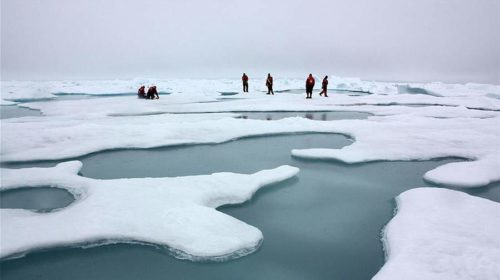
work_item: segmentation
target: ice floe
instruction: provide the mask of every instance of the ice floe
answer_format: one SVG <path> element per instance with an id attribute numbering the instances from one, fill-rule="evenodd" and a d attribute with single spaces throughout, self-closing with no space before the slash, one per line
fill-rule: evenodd
<path id="1" fill-rule="evenodd" d="M 426 179 L 434 183 L 464 187 L 479 187 L 500 179 L 500 131 L 499 127 L 500 117 L 482 119 L 472 118 L 459 118 L 443 119 L 409 116 L 388 116 L 386 117 L 372 117 L 365 121 L 337 121 L 334 131 L 354 136 L 355 141 L 352 145 L 337 149 L 311 149 L 293 150 L 292 154 L 297 157 L 320 159 L 334 159 L 349 163 L 383 160 L 395 161 L 400 160 L 427 160 L 436 158 L 455 157 L 469 159 L 474 161 L 463 163 L 450 163 L 432 170 L 426 174 Z"/>
<path id="2" fill-rule="evenodd" d="M 54 186 L 66 189 L 76 196 L 76 201 L 63 209 L 48 213 L 40 213 L 19 209 L 1 209 L 0 213 L 2 218 L 0 256 L 4 258 L 23 254 L 33 250 L 59 246 L 89 246 L 102 244 L 123 242 L 152 244 L 167 247 L 176 257 L 194 260 L 221 260 L 239 257 L 250 253 L 257 249 L 264 238 L 260 230 L 214 209 L 225 204 L 237 204 L 249 200 L 258 189 L 267 185 L 293 177 L 298 173 L 299 169 L 291 166 L 282 166 L 274 169 L 260 171 L 250 175 L 229 173 L 169 178 L 144 178 L 132 179 L 98 180 L 77 176 L 82 164 L 76 160 L 48 168 L 2 169 L 2 183 L 1 190 L 26 187 L 39 187 Z"/>
<path id="3" fill-rule="evenodd" d="M 373 280 L 405 279 L 448 280 L 487 279 L 500 279 L 500 204 L 489 200 L 468 195 L 464 193 L 446 189 L 430 188 L 418 188 L 404 192 L 396 198 L 397 206 L 397 215 L 389 222 L 384 231 L 384 239 L 386 254 L 386 262 L 382 269 L 374 276 Z"/>
<path id="4" fill-rule="evenodd" d="M 189 79 L 144 79 L 101 81 L 2 82 L 1 104 L 39 110 L 44 116 L 1 119 L 1 159 L 2 163 L 44 160 L 61 160 L 110 149 L 149 148 L 174 145 L 219 143 L 249 136 L 312 132 L 344 134 L 353 139 L 353 144 L 339 149 L 312 148 L 290 151 L 294 157 L 355 163 L 384 160 L 395 161 L 425 160 L 448 157 L 460 158 L 464 161 L 445 164 L 427 172 L 424 177 L 428 182 L 453 187 L 481 187 L 500 180 L 500 87 L 495 85 L 426 83 L 393 83 L 365 81 L 355 78 L 331 77 L 330 84 L 339 91 L 330 93 L 330 98 L 315 97 L 309 101 L 299 94 L 304 85 L 304 79 L 276 79 L 276 96 L 265 96 L 263 83 L 251 79 L 249 95 L 240 93 L 240 79 L 199 80 Z M 136 242 L 167 247 L 176 257 L 196 260 L 223 260 L 249 254 L 258 247 L 263 238 L 260 230 L 215 210 L 219 205 L 245 202 L 260 187 L 292 177 L 299 171 L 295 167 L 285 166 L 248 175 L 228 173 L 171 178 L 144 178 L 109 180 L 96 180 L 77 176 L 82 164 L 74 160 L 49 168 L 1 169 L 2 189 L 52 186 L 67 189 L 77 200 L 65 208 L 46 213 L 17 209 L 1 209 L 1 257 L 11 257 L 34 250 L 57 246 L 84 246 L 118 242 Z M 375 279 L 492 279 L 499 278 L 498 263 L 498 205 L 490 201 L 443 189 L 417 189 L 402 194 L 398 199 L 398 213 L 385 230 L 388 260 Z M 371 114 L 367 119 L 317 121 L 294 117 L 270 121 L 237 118 L 244 112 L 269 112 L 311 112 L 353 111 Z M 139 84 L 155 84 L 170 95 L 160 95 L 160 100 L 137 100 L 134 94 Z M 92 95 L 96 98 L 64 100 L 63 95 L 73 96 L 77 94 Z M 355 96 L 348 92 L 370 93 Z"/>
<path id="5" fill-rule="evenodd" d="M 315 98 L 306 101 L 303 96 L 292 94 L 279 94 L 271 97 L 262 93 L 238 94 L 238 100 L 218 102 L 219 91 L 213 94 L 194 94 L 180 93 L 164 96 L 157 100 L 138 100 L 132 96 L 41 102 L 21 103 L 23 107 L 40 110 L 45 117 L 2 120 L 2 161 L 54 160 L 72 158 L 98 151 L 123 148 L 148 148 L 181 144 L 218 143 L 241 137 L 282 133 L 311 132 L 325 132 L 347 134 L 356 141 L 350 146 L 335 150 L 318 148 L 291 151 L 297 157 L 340 160 L 349 163 L 382 160 L 424 160 L 446 157 L 459 157 L 473 161 L 467 163 L 453 164 L 433 170 L 426 175 L 427 181 L 455 186 L 476 187 L 498 180 L 500 170 L 498 156 L 500 148 L 500 99 L 488 97 L 498 87 L 485 85 L 449 85 L 454 90 L 471 90 L 471 96 L 453 95 L 450 88 L 439 97 L 423 94 L 374 94 L 362 96 L 333 95 L 329 98 Z M 239 112 L 253 112 L 277 111 L 358 111 L 375 115 L 365 120 L 342 120 L 320 123 L 299 118 L 291 118 L 268 122 L 255 120 L 235 119 Z M 465 172 L 463 176 L 446 175 L 459 171 L 475 171 L 480 164 L 482 172 Z M 441 84 L 433 85 L 433 92 L 439 92 Z M 221 83 L 223 81 L 211 81 L 209 88 Z"/>
<path id="6" fill-rule="evenodd" d="M 182 93 L 192 95 L 209 96 L 220 95 L 221 92 L 241 92 L 241 82 L 240 78 L 225 79 L 164 79 L 136 78 L 128 80 L 93 80 L 71 81 L 2 81 L 1 86 L 1 100 L 17 101 L 21 102 L 46 99 L 53 99 L 62 95 L 81 94 L 101 96 L 110 96 L 135 94 L 140 85 L 150 86 L 151 85 L 156 85 L 160 91 L 176 94 Z M 397 92 L 396 88 L 393 83 L 366 81 L 356 78 L 350 78 L 330 76 L 330 81 L 331 89 L 336 89 L 346 91 L 378 93 Z M 277 92 L 286 92 L 291 90 L 304 89 L 304 79 L 283 77 L 275 76 L 275 88 Z M 250 92 L 262 92 L 266 91 L 265 84 L 265 77 L 258 77 L 252 76 L 250 82 Z M 317 81 L 323 78 L 316 77 Z"/>

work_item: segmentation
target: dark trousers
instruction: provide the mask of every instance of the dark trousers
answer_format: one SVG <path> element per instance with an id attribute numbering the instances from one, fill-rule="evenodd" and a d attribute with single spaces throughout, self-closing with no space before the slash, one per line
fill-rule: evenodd
<path id="1" fill-rule="evenodd" d="M 248 92 L 248 82 L 243 82 L 243 92 Z"/>
<path id="2" fill-rule="evenodd" d="M 273 86 L 271 85 L 266 86 L 268 87 L 268 93 L 266 94 L 270 94 L 274 95 Z"/>
<path id="3" fill-rule="evenodd" d="M 313 87 L 309 86 L 306 87 L 306 92 L 307 98 L 312 98 L 312 95 Z"/>
<path id="4" fill-rule="evenodd" d="M 321 93 L 320 91 L 320 96 L 324 94 L 326 98 L 327 96 L 328 98 L 327 92 L 327 88 L 325 87 L 323 87 Z"/>

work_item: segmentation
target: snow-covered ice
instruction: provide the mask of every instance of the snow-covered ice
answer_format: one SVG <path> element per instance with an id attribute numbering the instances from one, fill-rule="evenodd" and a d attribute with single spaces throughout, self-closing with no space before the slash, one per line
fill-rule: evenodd
<path id="1" fill-rule="evenodd" d="M 216 173 L 208 175 L 167 178 L 143 178 L 133 179 L 97 180 L 76 175 L 82 166 L 81 162 L 71 160 L 49 168 L 2 169 L 2 185 L 0 190 L 24 187 L 40 187 L 48 185 L 66 189 L 76 196 L 76 201 L 67 207 L 50 213 L 40 213 L 19 209 L 0 209 L 2 219 L 0 257 L 7 257 L 25 253 L 37 249 L 59 246 L 90 246 L 104 243 L 137 242 L 162 246 L 167 246 L 176 257 L 194 260 L 221 260 L 243 256 L 256 250 L 262 241 L 263 237 L 259 229 L 220 212 L 214 209 L 222 205 L 241 203 L 250 199 L 255 192 L 261 187 L 293 177 L 299 172 L 297 167 L 283 166 L 270 170 L 265 170 L 249 175 L 230 173 Z"/>
<path id="2" fill-rule="evenodd" d="M 250 93 L 225 96 L 223 92 L 241 92 L 240 79 L 201 80 L 185 79 L 146 79 L 95 81 L 2 82 L 1 105 L 17 106 L 39 110 L 43 116 L 1 119 L 1 161 L 16 162 L 40 160 L 63 160 L 105 150 L 155 147 L 186 144 L 219 143 L 249 136 L 313 132 L 345 134 L 354 140 L 352 144 L 339 149 L 319 147 L 292 150 L 291 155 L 302 158 L 336 160 L 348 163 L 375 161 L 415 161 L 449 157 L 459 158 L 464 161 L 445 164 L 427 172 L 424 177 L 429 182 L 451 187 L 481 187 L 500 180 L 500 86 L 479 84 L 399 83 L 364 81 L 357 78 L 330 77 L 330 86 L 340 91 L 329 93 L 330 98 L 315 96 L 310 101 L 295 92 L 304 88 L 304 79 L 284 79 L 276 76 L 275 90 L 282 90 L 274 96 L 266 96 L 264 82 L 250 77 Z M 293 177 L 299 170 L 286 166 L 249 175 L 227 173 L 173 178 L 145 178 L 110 180 L 94 180 L 76 175 L 82 164 L 74 161 L 60 164 L 54 168 L 2 169 L 2 189 L 33 186 L 55 186 L 68 189 L 78 200 L 66 208 L 49 213 L 38 213 L 17 209 L 2 209 L 1 256 L 5 257 L 47 247 L 97 244 L 101 242 L 139 242 L 169 247 L 176 256 L 197 260 L 235 257 L 247 254 L 256 249 L 262 240 L 262 233 L 257 229 L 215 210 L 218 205 L 244 202 L 261 186 Z M 385 230 L 389 261 L 374 279 L 498 279 L 499 247 L 498 203 L 443 189 L 415 189 L 398 197 L 398 213 Z M 268 111 L 355 111 L 372 114 L 365 120 L 317 121 L 296 117 L 270 121 L 237 118 L 243 112 L 263 112 Z M 156 84 L 161 92 L 169 92 L 158 100 L 137 100 L 134 95 L 140 84 Z M 77 100 L 65 100 L 61 95 L 86 94 L 96 97 Z"/>
<path id="3" fill-rule="evenodd" d="M 407 279 L 446 280 L 491 279 L 500 279 L 500 204 L 489 200 L 468 195 L 464 193 L 446 189 L 430 188 L 416 188 L 403 193 L 396 198 L 397 206 L 397 215 L 389 222 L 384 231 L 384 238 L 387 261 L 381 270 L 374 276 L 373 280 Z"/>
<path id="4" fill-rule="evenodd" d="M 351 163 L 382 160 L 424 160 L 447 157 L 456 157 L 472 160 L 485 168 L 483 172 L 464 172 L 463 181 L 456 175 L 453 180 L 441 173 L 451 174 L 457 171 L 466 171 L 469 167 L 474 168 L 473 163 L 448 165 L 447 169 L 437 169 L 425 176 L 427 180 L 441 184 L 477 187 L 498 180 L 500 172 L 500 140 L 500 112 L 489 110 L 471 110 L 460 104 L 469 102 L 469 98 L 449 97 L 451 106 L 426 106 L 422 107 L 362 105 L 357 104 L 362 99 L 364 104 L 377 102 L 378 94 L 367 96 L 335 96 L 329 99 L 316 98 L 307 103 L 301 95 L 283 95 L 270 98 L 262 95 L 246 97 L 240 100 L 209 103 L 200 103 L 198 98 L 179 95 L 166 96 L 158 101 L 138 100 L 130 97 L 26 103 L 22 106 L 41 110 L 46 117 L 37 117 L 2 120 L 2 161 L 50 160 L 71 158 L 98 151 L 121 148 L 147 148 L 180 144 L 219 143 L 241 137 L 282 133 L 311 132 L 341 133 L 356 139 L 352 145 L 339 149 L 327 149 L 317 148 L 291 151 L 295 157 L 333 159 Z M 375 115 L 365 120 L 342 120 L 327 122 L 313 121 L 301 118 L 289 118 L 270 122 L 261 120 L 235 119 L 238 111 L 363 111 Z M 475 106 L 500 108 L 500 100 L 482 96 L 475 99 Z M 393 97 L 401 102 L 414 101 L 416 94 Z M 421 103 L 438 97 L 420 95 Z M 195 113 L 205 111 L 222 113 L 212 114 Z M 446 104 L 448 98 L 441 97 L 442 103 Z M 379 96 L 385 101 L 388 96 Z"/>
<path id="5" fill-rule="evenodd" d="M 458 163 L 450 163 L 428 172 L 425 177 L 428 181 L 445 185 L 465 187 L 481 187 L 499 179 L 500 171 L 500 140 L 499 117 L 482 119 L 474 118 L 462 118 L 458 117 L 446 119 L 409 116 L 370 117 L 368 121 L 357 120 L 353 121 L 338 121 L 335 126 L 336 132 L 352 135 L 355 139 L 354 144 L 338 149 L 313 149 L 293 150 L 292 154 L 296 157 L 322 159 L 334 159 L 349 163 L 383 160 L 395 161 L 400 160 L 428 160 L 437 158 L 456 157 L 473 160 L 472 162 Z"/>

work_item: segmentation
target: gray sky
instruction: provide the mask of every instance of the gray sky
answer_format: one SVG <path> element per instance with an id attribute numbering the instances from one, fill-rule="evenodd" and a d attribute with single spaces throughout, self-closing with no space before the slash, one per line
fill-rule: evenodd
<path id="1" fill-rule="evenodd" d="M 259 0 L 253 1 L 223 0 L 140 0 L 1 0 L 1 63 L 2 79 L 99 79 L 144 77 L 161 78 L 184 77 L 239 77 L 244 71 L 255 77 L 271 72 L 278 76 L 302 77 L 311 72 L 319 76 L 326 74 L 384 80 L 465 82 L 472 81 L 500 84 L 500 0 L 303 0 Z"/>

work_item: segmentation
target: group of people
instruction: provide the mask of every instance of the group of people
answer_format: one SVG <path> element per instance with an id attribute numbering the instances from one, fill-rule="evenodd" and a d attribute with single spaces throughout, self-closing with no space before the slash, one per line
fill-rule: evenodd
<path id="1" fill-rule="evenodd" d="M 266 86 L 268 89 L 268 90 L 267 94 L 270 95 L 270 94 L 274 95 L 273 86 L 273 78 L 270 73 L 269 73 L 266 80 Z M 248 81 L 249 79 L 245 72 L 244 74 L 243 72 L 242 80 L 243 86 L 243 92 L 248 92 Z"/>
<path id="2" fill-rule="evenodd" d="M 311 73 L 306 80 L 306 99 L 311 99 L 312 97 L 312 92 L 314 88 L 315 84 L 315 80 Z M 273 78 L 270 73 L 269 73 L 266 80 L 266 86 L 268 89 L 267 95 L 274 95 L 273 86 Z M 328 83 L 328 76 L 325 76 L 322 82 L 322 91 L 318 95 L 328 97 L 327 93 Z M 248 83 L 249 77 L 244 72 L 242 78 L 243 88 L 243 92 L 248 92 Z"/>
<path id="3" fill-rule="evenodd" d="M 159 99 L 159 95 L 155 85 L 149 87 L 146 93 L 144 84 L 138 90 L 138 98 L 145 99 Z M 315 78 L 310 73 L 306 80 L 306 98 L 311 100 L 312 96 L 312 92 L 314 88 L 315 84 Z M 273 78 L 269 72 L 266 81 L 266 86 L 268 89 L 267 95 L 274 95 L 273 86 Z M 327 93 L 328 81 L 328 76 L 325 76 L 322 82 L 322 90 L 318 95 L 328 97 Z M 243 92 L 248 92 L 248 84 L 249 78 L 244 72 L 242 78 L 243 88 Z"/>
<path id="4" fill-rule="evenodd" d="M 312 92 L 314 88 L 315 82 L 315 80 L 311 73 L 306 80 L 306 99 L 311 99 L 312 97 Z M 325 76 L 322 82 L 322 91 L 318 94 L 321 96 L 323 96 L 328 97 L 327 93 L 328 83 L 328 76 Z"/>
<path id="5" fill-rule="evenodd" d="M 149 87 L 147 93 L 146 93 L 144 84 L 138 90 L 138 98 L 143 99 L 159 99 L 159 95 L 155 85 Z"/>

